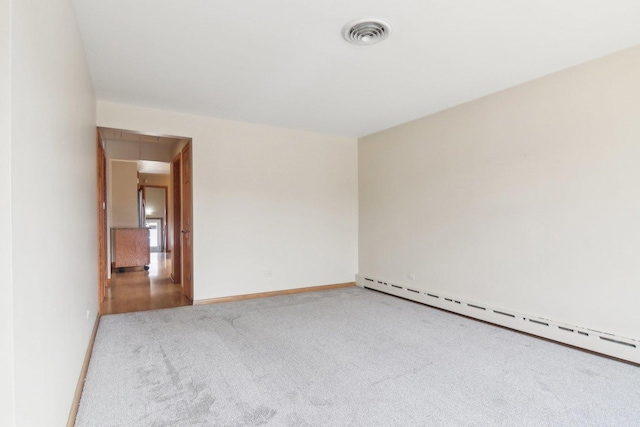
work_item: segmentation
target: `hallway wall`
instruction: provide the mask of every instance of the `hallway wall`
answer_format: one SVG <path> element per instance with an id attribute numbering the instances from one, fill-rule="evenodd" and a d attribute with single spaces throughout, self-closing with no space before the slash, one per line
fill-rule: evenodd
<path id="1" fill-rule="evenodd" d="M 0 282 L 0 339 L 0 426 L 10 426 L 14 424 L 13 341 L 13 292 L 11 242 L 11 112 L 10 46 L 10 33 L 11 21 L 9 0 L 0 0 L 0 201 L 0 261 L 0 270 L 3 276 Z"/>
<path id="2" fill-rule="evenodd" d="M 107 193 L 108 217 L 108 228 L 136 228 L 139 224 L 138 199 L 138 189 L 137 166 L 135 162 L 127 161 L 109 160 L 108 169 Z"/>
<path id="3" fill-rule="evenodd" d="M 147 185 L 164 186 L 169 187 L 171 184 L 171 174 L 162 174 L 140 173 L 141 184 Z"/>
<path id="4" fill-rule="evenodd" d="M 95 99 L 71 0 L 12 1 L 11 22 L 16 23 L 11 30 L 11 205 L 15 395 L 15 424 L 21 427 L 62 426 L 66 423 L 97 311 L 96 160 Z"/>

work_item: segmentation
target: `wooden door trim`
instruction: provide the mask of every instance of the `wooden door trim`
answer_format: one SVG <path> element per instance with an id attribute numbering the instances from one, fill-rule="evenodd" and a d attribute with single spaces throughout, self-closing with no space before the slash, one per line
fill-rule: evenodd
<path id="1" fill-rule="evenodd" d="M 290 289 L 274 291 L 256 293 L 214 298 L 194 301 L 193 305 L 203 305 L 246 300 L 250 299 L 265 298 L 276 296 L 289 295 L 300 293 L 312 292 L 330 290 L 342 288 L 352 287 L 356 286 L 355 282 L 345 282 L 347 283 L 332 284 Z"/>
<path id="2" fill-rule="evenodd" d="M 101 316 L 98 312 L 95 320 L 92 332 L 85 355 L 79 378 L 77 383 L 75 392 L 67 423 L 67 427 L 73 427 L 75 424 L 79 408 L 81 396 L 83 390 L 94 345 Z"/>

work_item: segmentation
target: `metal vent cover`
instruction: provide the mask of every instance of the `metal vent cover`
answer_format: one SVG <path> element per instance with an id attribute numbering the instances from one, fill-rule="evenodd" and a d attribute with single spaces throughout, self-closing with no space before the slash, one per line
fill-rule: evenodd
<path id="1" fill-rule="evenodd" d="M 352 21 L 348 23 L 343 27 L 342 32 L 344 39 L 351 43 L 358 45 L 369 45 L 381 42 L 382 41 L 390 36 L 392 32 L 392 27 L 390 23 L 382 19 L 372 18 L 365 18 Z"/>

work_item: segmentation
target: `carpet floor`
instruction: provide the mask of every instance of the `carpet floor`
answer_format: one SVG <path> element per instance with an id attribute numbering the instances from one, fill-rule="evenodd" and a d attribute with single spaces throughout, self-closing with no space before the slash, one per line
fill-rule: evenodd
<path id="1" fill-rule="evenodd" d="M 640 426 L 640 368 L 517 333 L 373 291 L 356 287 L 227 303 L 105 316 L 101 319 L 75 426 L 245 426 L 249 425 L 304 426 Z"/>

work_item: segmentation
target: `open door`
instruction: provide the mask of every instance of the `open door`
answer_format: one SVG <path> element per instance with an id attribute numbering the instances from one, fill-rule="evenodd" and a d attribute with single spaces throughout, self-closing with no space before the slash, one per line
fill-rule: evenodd
<path id="1" fill-rule="evenodd" d="M 107 240 L 106 193 L 106 156 L 105 151 L 101 143 L 99 132 L 96 129 L 97 145 L 96 143 L 97 163 L 97 220 L 98 260 L 98 307 L 104 301 L 107 283 L 107 273 L 108 269 L 107 262 Z"/>
<path id="2" fill-rule="evenodd" d="M 181 155 L 181 164 L 182 186 L 181 190 L 182 202 L 181 234 L 182 256 L 182 283 L 184 294 L 189 300 L 193 301 L 193 235 L 192 212 L 192 167 L 191 144 L 189 141 L 182 150 Z"/>
<path id="3" fill-rule="evenodd" d="M 182 250 L 182 235 L 181 231 L 182 227 L 182 217 L 181 212 L 182 208 L 181 175 L 181 154 L 179 153 L 173 160 L 171 166 L 172 203 L 173 209 L 172 236 L 172 265 L 171 280 L 175 283 L 182 283 L 182 279 L 181 275 L 182 269 L 182 258 L 181 254 Z"/>

